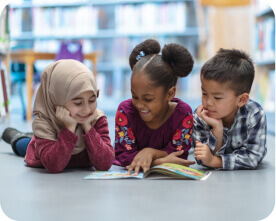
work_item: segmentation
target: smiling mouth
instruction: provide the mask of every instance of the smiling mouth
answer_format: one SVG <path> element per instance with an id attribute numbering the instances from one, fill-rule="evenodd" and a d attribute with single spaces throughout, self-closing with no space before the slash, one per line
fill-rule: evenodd
<path id="1" fill-rule="evenodd" d="M 80 119 L 84 120 L 87 119 L 90 115 L 83 116 L 77 115 Z"/>
<path id="2" fill-rule="evenodd" d="M 146 114 L 150 112 L 151 111 L 140 111 L 141 114 Z"/>

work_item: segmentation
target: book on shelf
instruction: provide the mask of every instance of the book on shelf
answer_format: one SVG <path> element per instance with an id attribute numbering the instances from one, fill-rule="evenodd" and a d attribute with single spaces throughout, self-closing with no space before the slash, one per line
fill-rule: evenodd
<path id="1" fill-rule="evenodd" d="M 263 86 L 265 87 L 264 90 L 264 108 L 266 111 L 275 112 L 275 70 L 269 70 L 267 76 L 267 85 Z"/>
<path id="2" fill-rule="evenodd" d="M 187 26 L 186 21 L 187 13 L 186 2 L 171 2 L 169 3 L 147 3 L 136 5 L 127 4 L 125 5 L 119 5 L 115 7 L 115 21 L 116 31 L 120 33 L 154 33 L 177 32 L 183 32 Z"/>
<path id="3" fill-rule="evenodd" d="M 134 174 L 127 174 L 127 170 L 113 171 L 95 171 L 83 178 L 87 180 L 92 179 L 173 179 L 196 180 L 206 180 L 211 174 L 211 172 L 199 170 L 177 164 L 169 163 L 165 163 L 160 165 L 152 167 L 152 168 L 145 173 L 140 172 L 136 177 Z"/>
<path id="4" fill-rule="evenodd" d="M 183 33 L 187 27 L 187 19 L 188 15 L 187 2 L 160 2 L 150 3 L 146 2 L 139 4 L 132 4 L 131 1 L 127 4 L 121 4 L 115 5 L 113 11 L 108 7 L 104 8 L 97 5 L 90 4 L 86 6 L 76 4 L 74 7 L 59 7 L 58 4 L 54 7 L 31 7 L 27 9 L 21 8 L 11 8 L 10 22 L 12 27 L 11 34 L 12 38 L 16 38 L 20 36 L 26 36 L 26 38 L 46 37 L 75 36 L 83 37 L 84 36 L 97 36 L 97 34 L 103 35 L 107 34 L 113 36 L 117 34 L 145 34 Z M 32 10 L 27 12 L 32 14 L 32 21 L 29 21 L 28 16 L 22 16 L 26 10 Z M 23 27 L 27 25 L 31 25 L 30 32 L 24 32 Z M 103 29 L 100 27 L 109 27 Z"/>
<path id="5" fill-rule="evenodd" d="M 9 16 L 9 12 L 8 7 L 7 7 L 0 11 L 0 54 L 4 54 L 8 51 L 9 45 L 9 19 L 8 21 Z"/>
<path id="6" fill-rule="evenodd" d="M 270 61 L 272 62 L 272 64 L 275 59 L 275 21 L 274 17 L 262 17 L 257 20 L 256 27 L 256 47 L 255 51 L 256 61 L 258 63 L 265 63 L 266 61 Z"/>
<path id="7" fill-rule="evenodd" d="M 256 100 L 261 104 L 265 111 L 272 112 L 276 111 L 275 110 L 275 70 L 269 70 L 266 68 L 262 69 L 259 69 L 258 74 L 256 74 L 255 83 L 254 82 L 253 87 L 252 94 L 255 100 Z"/>
<path id="8" fill-rule="evenodd" d="M 0 59 L 0 117 L 6 116 L 9 112 L 9 88 L 8 84 L 7 73 L 6 68 L 4 64 L 1 60 L 1 56 Z"/>

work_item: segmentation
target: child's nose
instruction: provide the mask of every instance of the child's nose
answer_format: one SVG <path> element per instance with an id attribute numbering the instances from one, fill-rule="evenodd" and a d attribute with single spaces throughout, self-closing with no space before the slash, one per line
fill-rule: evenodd
<path id="1" fill-rule="evenodd" d="M 84 105 L 83 110 L 82 110 L 84 114 L 88 114 L 90 110 L 89 105 Z"/>
<path id="2" fill-rule="evenodd" d="M 144 104 L 138 101 L 136 104 L 136 106 L 139 110 L 140 109 L 144 107 Z"/>
<path id="3" fill-rule="evenodd" d="M 213 103 L 212 99 L 207 99 L 207 104 L 208 106 L 212 106 L 213 104 Z"/>

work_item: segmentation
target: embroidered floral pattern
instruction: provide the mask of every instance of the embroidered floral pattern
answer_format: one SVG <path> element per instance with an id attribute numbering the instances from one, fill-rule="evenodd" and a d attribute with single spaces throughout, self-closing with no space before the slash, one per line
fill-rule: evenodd
<path id="1" fill-rule="evenodd" d="M 116 123 L 120 126 L 124 126 L 128 124 L 128 120 L 125 114 L 122 113 L 122 109 L 121 111 L 117 111 L 115 119 Z"/>
<path id="2" fill-rule="evenodd" d="M 117 111 L 115 119 L 116 124 L 115 131 L 116 132 L 115 143 L 121 143 L 125 142 L 125 148 L 128 150 L 132 150 L 132 149 L 131 145 L 135 143 L 135 136 L 131 127 L 127 127 L 128 121 L 127 117 L 126 116 L 123 112 L 123 110 L 119 111 Z"/>
<path id="3" fill-rule="evenodd" d="M 181 130 L 179 129 L 177 129 L 173 136 L 173 140 L 178 140 L 181 136 Z"/>
<path id="4" fill-rule="evenodd" d="M 177 129 L 173 136 L 173 138 L 172 143 L 178 147 L 176 148 L 178 151 L 182 150 L 183 146 L 183 144 L 189 145 L 190 142 L 192 145 L 192 129 L 191 129 L 193 125 L 193 116 L 194 115 L 190 114 L 184 118 L 182 122 L 182 126 L 185 127 L 181 130 L 182 129 Z"/>
<path id="5" fill-rule="evenodd" d="M 189 129 L 190 128 L 192 128 L 193 124 L 193 114 L 189 114 L 188 116 L 183 119 L 182 126 Z"/>

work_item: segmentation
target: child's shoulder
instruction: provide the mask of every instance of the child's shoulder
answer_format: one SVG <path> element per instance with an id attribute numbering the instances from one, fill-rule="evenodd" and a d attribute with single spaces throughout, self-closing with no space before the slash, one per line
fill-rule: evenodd
<path id="1" fill-rule="evenodd" d="M 241 108 L 241 112 L 244 116 L 245 115 L 251 116 L 256 114 L 257 113 L 265 114 L 263 109 L 261 105 L 257 102 L 253 100 L 249 99 L 247 103 Z"/>
<path id="2" fill-rule="evenodd" d="M 263 110 L 262 106 L 257 102 L 251 99 L 250 98 L 246 104 L 245 103 L 245 107 L 246 107 L 248 111 L 261 110 Z"/>
<path id="3" fill-rule="evenodd" d="M 134 113 L 136 109 L 135 108 L 133 104 L 132 103 L 132 99 L 128 99 L 123 101 L 119 104 L 118 108 L 118 112 L 119 111 L 123 110 L 123 112 L 128 113 Z"/>
<path id="4" fill-rule="evenodd" d="M 171 101 L 173 102 L 177 102 L 177 105 L 175 109 L 175 112 L 177 112 L 181 114 L 192 114 L 192 110 L 189 104 L 185 103 L 185 102 L 178 98 L 175 98 Z"/>

